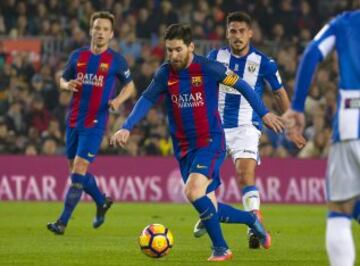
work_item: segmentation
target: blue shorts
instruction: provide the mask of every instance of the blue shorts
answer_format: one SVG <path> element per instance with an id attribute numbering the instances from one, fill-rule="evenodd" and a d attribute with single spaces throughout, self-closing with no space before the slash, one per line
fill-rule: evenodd
<path id="1" fill-rule="evenodd" d="M 102 141 L 103 135 L 103 131 L 98 129 L 89 129 L 81 130 L 74 128 L 67 127 L 66 132 L 66 155 L 69 160 L 73 160 L 76 155 L 90 162 L 94 160 L 99 149 Z"/>
<path id="2" fill-rule="evenodd" d="M 191 173 L 199 173 L 204 175 L 210 179 L 212 179 L 212 181 L 207 188 L 207 193 L 214 191 L 219 187 L 221 183 L 220 174 L 220 168 L 226 156 L 225 145 L 223 138 L 220 136 L 212 139 L 214 140 L 208 146 L 197 149 L 189 152 L 186 156 L 179 160 L 180 169 L 184 183 L 186 183 L 188 178 Z"/>

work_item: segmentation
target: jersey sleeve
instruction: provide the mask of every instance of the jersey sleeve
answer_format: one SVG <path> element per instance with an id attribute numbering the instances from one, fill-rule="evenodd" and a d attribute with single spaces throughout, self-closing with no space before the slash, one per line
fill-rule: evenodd
<path id="1" fill-rule="evenodd" d="M 214 49 L 212 50 L 208 53 L 207 57 L 209 60 L 216 61 L 216 57 L 217 57 L 218 50 Z"/>
<path id="2" fill-rule="evenodd" d="M 215 61 L 207 60 L 205 64 L 206 68 L 209 73 L 209 75 L 213 78 L 218 82 L 221 82 L 226 78 L 227 74 L 226 74 L 229 69 L 219 62 Z M 230 84 L 229 86 L 231 86 Z"/>
<path id="3" fill-rule="evenodd" d="M 162 66 L 155 74 L 151 82 L 142 95 L 146 98 L 153 103 L 156 103 L 161 95 L 165 94 L 167 91 L 167 76 L 165 67 Z"/>
<path id="4" fill-rule="evenodd" d="M 62 77 L 63 78 L 67 81 L 71 80 L 76 78 L 76 58 L 78 54 L 76 51 L 73 51 L 70 55 L 68 60 L 65 66 L 64 71 Z"/>
<path id="5" fill-rule="evenodd" d="M 314 38 L 312 42 L 311 42 L 309 46 L 313 49 L 315 49 L 315 48 L 319 50 L 321 54 L 321 60 L 322 60 L 332 51 L 335 46 L 336 37 L 335 32 L 336 25 L 337 21 L 337 19 L 333 19 L 320 30 Z"/>
<path id="6" fill-rule="evenodd" d="M 129 68 L 127 62 L 124 57 L 119 54 L 118 54 L 116 58 L 117 64 L 116 70 L 116 74 L 117 78 L 121 81 L 121 83 L 125 85 L 131 81 L 132 81 L 131 73 Z"/>
<path id="7" fill-rule="evenodd" d="M 314 38 L 312 42 L 310 42 L 305 50 L 300 62 L 296 75 L 294 91 L 294 95 L 292 99 L 292 107 L 295 111 L 302 112 L 304 111 L 305 100 L 309 90 L 318 63 L 322 61 L 333 49 L 335 45 L 336 39 L 335 31 L 336 19 L 333 19 L 332 21 L 324 26 Z"/>
<path id="8" fill-rule="evenodd" d="M 283 87 L 282 80 L 279 73 L 277 65 L 273 59 L 271 59 L 266 63 L 265 68 L 265 72 L 264 77 L 266 81 L 270 84 L 272 90 L 275 91 Z"/>

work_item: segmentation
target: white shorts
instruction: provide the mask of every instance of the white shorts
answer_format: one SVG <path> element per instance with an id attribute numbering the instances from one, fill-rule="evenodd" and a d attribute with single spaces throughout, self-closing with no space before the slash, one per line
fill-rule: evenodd
<path id="1" fill-rule="evenodd" d="M 255 160 L 259 163 L 260 162 L 259 157 L 259 153 L 258 149 L 259 141 L 261 135 L 261 131 L 258 130 L 255 126 L 249 125 L 244 125 L 235 128 L 231 128 L 225 129 L 226 146 L 228 154 L 231 156 L 234 162 L 240 158 L 250 158 Z"/>
<path id="2" fill-rule="evenodd" d="M 327 195 L 328 201 L 344 201 L 360 195 L 360 140 L 352 140 L 335 143 L 331 146 L 327 165 L 326 182 Z"/>

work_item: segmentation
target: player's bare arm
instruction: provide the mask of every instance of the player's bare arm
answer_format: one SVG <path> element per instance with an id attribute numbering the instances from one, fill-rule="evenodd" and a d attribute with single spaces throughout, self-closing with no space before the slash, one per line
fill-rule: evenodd
<path id="1" fill-rule="evenodd" d="M 295 144 L 297 148 L 302 148 L 305 146 L 306 142 L 305 138 L 302 136 L 302 132 L 300 131 L 289 130 L 289 121 L 285 120 L 284 121 L 286 128 L 286 130 L 285 130 L 287 138 Z M 290 107 L 290 102 L 288 96 L 284 87 L 281 87 L 281 88 L 275 91 L 274 93 L 275 99 L 277 103 L 280 108 L 282 113 L 285 113 Z"/>
<path id="2" fill-rule="evenodd" d="M 288 96 L 284 87 L 281 87 L 281 88 L 275 91 L 274 94 L 276 102 L 280 108 L 282 113 L 283 113 L 287 110 L 288 110 L 290 106 L 290 102 Z"/>
<path id="3" fill-rule="evenodd" d="M 68 91 L 77 92 L 79 87 L 82 85 L 81 81 L 74 79 L 67 81 L 63 78 L 61 78 L 60 81 L 60 89 Z"/>
<path id="4" fill-rule="evenodd" d="M 118 96 L 110 101 L 109 102 L 109 107 L 113 110 L 118 110 L 121 105 L 127 100 L 131 97 L 136 95 L 136 90 L 135 85 L 133 81 L 130 82 L 124 86 Z"/>

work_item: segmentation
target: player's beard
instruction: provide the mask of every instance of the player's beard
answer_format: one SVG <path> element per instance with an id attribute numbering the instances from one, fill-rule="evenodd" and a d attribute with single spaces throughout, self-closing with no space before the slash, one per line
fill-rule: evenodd
<path id="1" fill-rule="evenodd" d="M 170 64 L 172 68 L 178 71 L 184 69 L 188 65 L 190 57 L 190 53 L 186 53 L 186 54 L 183 60 L 179 60 L 175 63 L 172 61 L 170 61 Z"/>
<path id="2" fill-rule="evenodd" d="M 248 47 L 248 44 L 244 43 L 241 43 L 241 45 L 236 45 L 235 42 L 231 44 L 231 49 L 233 54 L 237 55 L 241 55 L 244 50 Z"/>

